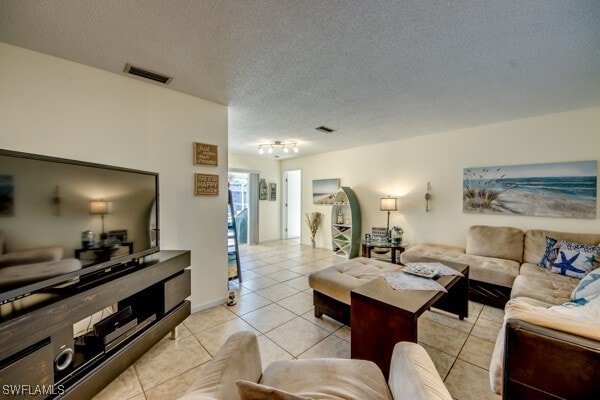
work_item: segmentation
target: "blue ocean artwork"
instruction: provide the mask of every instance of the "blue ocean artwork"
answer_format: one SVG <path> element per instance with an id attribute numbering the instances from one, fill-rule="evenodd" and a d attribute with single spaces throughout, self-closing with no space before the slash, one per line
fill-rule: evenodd
<path id="1" fill-rule="evenodd" d="M 463 172 L 463 208 L 464 212 L 555 217 L 584 218 L 596 218 L 597 178 L 597 161 L 584 161 L 579 162 L 472 168 L 465 168 Z"/>

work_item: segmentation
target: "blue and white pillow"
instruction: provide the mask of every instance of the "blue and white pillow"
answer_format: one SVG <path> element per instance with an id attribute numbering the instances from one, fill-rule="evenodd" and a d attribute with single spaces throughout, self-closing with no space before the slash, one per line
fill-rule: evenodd
<path id="1" fill-rule="evenodd" d="M 548 236 L 546 236 L 546 245 L 544 254 L 541 260 L 538 265 L 545 268 L 551 268 L 552 264 L 556 259 L 558 255 L 558 251 L 562 242 L 559 242 L 558 240 Z"/>
<path id="2" fill-rule="evenodd" d="M 590 246 L 563 241 L 558 251 L 558 255 L 551 268 L 552 272 L 581 279 L 588 273 L 599 266 L 600 262 L 600 247 L 596 246 Z"/>
<path id="3" fill-rule="evenodd" d="M 582 279 L 578 285 L 573 291 L 571 295 L 571 299 L 573 300 L 591 296 L 594 295 L 600 295 L 600 268 L 597 268 L 589 273 Z"/>

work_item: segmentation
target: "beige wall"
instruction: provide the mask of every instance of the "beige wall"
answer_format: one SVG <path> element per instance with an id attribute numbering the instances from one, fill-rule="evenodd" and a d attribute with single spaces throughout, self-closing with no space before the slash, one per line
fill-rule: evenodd
<path id="1" fill-rule="evenodd" d="M 600 158 L 600 107 L 525 119 L 386 143 L 367 146 L 315 156 L 304 157 L 281 161 L 282 170 L 302 169 L 303 212 L 321 211 L 326 214 L 317 239 L 317 246 L 331 248 L 329 223 L 330 219 L 330 207 L 313 205 L 311 199 L 312 179 L 341 178 L 342 186 L 349 186 L 356 192 L 362 210 L 362 235 L 375 226 L 386 226 L 386 213 L 379 211 L 379 198 L 389 195 L 399 196 L 399 211 L 391 213 L 390 226 L 399 225 L 404 229 L 406 241 L 411 244 L 429 241 L 465 246 L 467 227 L 476 224 L 519 227 L 523 229 L 540 228 L 578 232 L 600 232 L 600 219 L 577 219 L 468 214 L 462 213 L 462 168 L 470 167 L 594 160 Z M 431 183 L 431 212 L 426 213 L 424 197 L 427 182 Z M 302 242 L 309 245 L 310 239 L 307 228 L 302 225 Z"/>
<path id="2" fill-rule="evenodd" d="M 0 43 L 0 148 L 62 157 L 159 172 L 160 176 L 160 197 L 161 249 L 188 249 L 192 251 L 192 304 L 196 310 L 223 301 L 227 293 L 226 257 L 227 151 L 227 107 L 124 76 L 99 70 L 75 63 Z M 218 145 L 219 167 L 195 167 L 192 162 L 192 144 L 196 141 Z M 220 196 L 198 197 L 193 196 L 193 179 L 196 172 L 219 174 Z"/>
<path id="3" fill-rule="evenodd" d="M 277 201 L 259 200 L 259 241 L 263 242 L 277 240 L 281 239 L 281 173 L 279 161 L 259 156 L 251 156 L 229 153 L 229 169 L 240 171 L 247 171 L 259 173 L 259 179 L 265 178 L 268 183 L 277 183 Z"/>

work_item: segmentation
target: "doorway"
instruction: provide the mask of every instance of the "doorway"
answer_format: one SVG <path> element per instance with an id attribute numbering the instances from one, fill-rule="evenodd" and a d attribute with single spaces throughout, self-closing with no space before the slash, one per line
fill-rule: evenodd
<path id="1" fill-rule="evenodd" d="M 232 191 L 232 200 L 236 223 L 238 242 L 240 244 L 258 244 L 258 192 L 258 174 L 252 171 L 234 170 L 230 170 L 228 174 L 229 189 Z"/>
<path id="2" fill-rule="evenodd" d="M 291 170 L 283 172 L 283 186 L 284 190 L 282 192 L 283 196 L 282 219 L 283 223 L 282 230 L 282 237 L 285 239 L 291 239 L 300 238 L 301 234 L 301 224 L 302 220 L 301 213 L 301 170 Z"/>
<path id="3" fill-rule="evenodd" d="M 248 184 L 248 173 L 230 172 L 228 176 L 229 185 L 232 195 L 232 205 L 236 226 L 238 244 L 247 244 L 248 240 Z"/>

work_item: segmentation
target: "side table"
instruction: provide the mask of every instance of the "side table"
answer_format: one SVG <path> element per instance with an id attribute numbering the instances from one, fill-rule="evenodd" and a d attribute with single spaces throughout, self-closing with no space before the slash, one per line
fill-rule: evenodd
<path id="1" fill-rule="evenodd" d="M 129 254 L 133 254 L 133 242 L 122 242 L 112 246 L 106 246 L 96 245 L 90 248 L 83 248 L 75 249 L 74 252 L 75 258 L 80 259 L 82 253 L 89 252 L 94 252 L 95 256 L 95 261 L 97 262 L 110 260 L 111 255 L 118 250 L 123 247 L 127 247 Z"/>
<path id="2" fill-rule="evenodd" d="M 364 257 L 371 258 L 372 250 L 375 248 L 386 248 L 390 249 L 391 253 L 391 262 L 395 264 L 399 264 L 399 259 L 398 257 L 401 253 L 405 251 L 407 244 L 405 243 L 381 242 L 377 241 L 362 241 L 362 256 Z"/>

